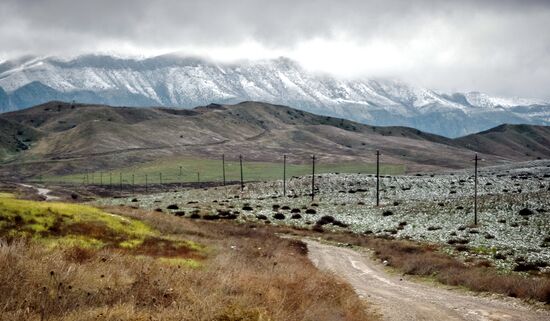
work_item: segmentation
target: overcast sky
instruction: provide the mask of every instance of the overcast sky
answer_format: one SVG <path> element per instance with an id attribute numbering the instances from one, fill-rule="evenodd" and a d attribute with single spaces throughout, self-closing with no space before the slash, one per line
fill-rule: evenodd
<path id="1" fill-rule="evenodd" d="M 341 77 L 387 77 L 400 79 L 418 85 L 448 91 L 464 91 L 477 90 L 499 95 L 533 97 L 550 99 L 550 0 L 530 1 L 493 0 L 429 1 L 367 1 L 324 0 L 314 1 L 288 0 L 197 0 L 93 0 L 0 0 L 0 61 L 25 54 L 70 56 L 83 53 L 112 53 L 124 56 L 150 56 L 173 52 L 196 55 L 205 55 L 216 60 L 258 59 L 285 56 L 296 60 L 309 69 L 331 73 Z"/>

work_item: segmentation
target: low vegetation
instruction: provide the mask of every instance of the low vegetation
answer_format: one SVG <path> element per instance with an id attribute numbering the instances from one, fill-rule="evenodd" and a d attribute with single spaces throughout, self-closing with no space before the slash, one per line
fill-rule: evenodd
<path id="1" fill-rule="evenodd" d="M 153 211 L 149 212 L 123 207 L 113 207 L 101 209 L 76 204 L 52 203 L 17 200 L 10 195 L 2 194 L 0 205 L 2 238 L 0 244 L 0 320 L 220 320 L 373 320 L 365 308 L 365 303 L 358 298 L 351 287 L 332 275 L 318 271 L 307 259 L 307 248 L 302 242 L 278 238 L 267 229 L 258 229 L 253 226 L 189 220 Z"/>
<path id="2" fill-rule="evenodd" d="M 207 182 L 222 182 L 222 164 L 221 159 L 171 159 L 141 164 L 137 166 L 116 169 L 109 171 L 82 173 L 60 176 L 35 177 L 35 179 L 50 182 L 58 182 L 76 184 L 84 184 L 107 185 L 111 183 L 119 185 L 121 177 L 124 185 L 132 184 L 132 174 L 134 184 L 141 185 L 145 184 L 147 173 L 147 184 L 159 184 L 161 179 L 163 184 L 186 183 L 194 183 L 198 181 Z M 282 179 L 282 156 L 280 162 L 243 161 L 243 173 L 245 181 L 258 181 Z M 328 173 L 332 172 L 349 173 L 376 173 L 375 163 L 348 162 L 344 163 L 329 163 L 317 162 L 316 167 L 316 173 Z M 311 164 L 308 158 L 301 163 L 287 163 L 287 177 L 307 175 L 311 173 Z M 240 167 L 238 160 L 227 159 L 225 163 L 226 181 L 240 181 Z M 381 164 L 381 173 L 388 175 L 396 175 L 405 173 L 405 166 L 398 164 Z M 196 174 L 200 172 L 200 177 Z"/>

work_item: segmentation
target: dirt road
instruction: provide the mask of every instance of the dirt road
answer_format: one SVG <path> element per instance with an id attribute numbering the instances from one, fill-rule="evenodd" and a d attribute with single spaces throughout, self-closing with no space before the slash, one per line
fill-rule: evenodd
<path id="1" fill-rule="evenodd" d="M 46 198 L 44 199 L 47 201 L 57 200 L 60 199 L 59 197 L 50 195 L 51 190 L 46 188 L 41 188 L 30 185 L 24 184 L 18 184 L 20 185 L 27 188 L 33 188 L 37 190 L 39 195 L 40 195 Z"/>
<path id="2" fill-rule="evenodd" d="M 425 284 L 405 280 L 401 276 L 388 274 L 382 265 L 373 261 L 368 255 L 351 249 L 322 244 L 314 241 L 304 240 L 308 244 L 310 260 L 319 268 L 329 270 L 348 281 L 360 296 L 366 298 L 382 315 L 382 320 L 400 321 L 435 320 L 439 321 L 454 320 L 521 321 L 550 320 L 550 312 L 538 310 L 512 298 L 492 298 L 485 296 L 475 296 L 456 289 L 432 286 Z"/>

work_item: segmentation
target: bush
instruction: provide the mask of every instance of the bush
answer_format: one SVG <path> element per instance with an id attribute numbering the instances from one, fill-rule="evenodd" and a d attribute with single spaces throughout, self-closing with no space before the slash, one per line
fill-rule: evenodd
<path id="1" fill-rule="evenodd" d="M 286 218 L 284 214 L 280 213 L 277 213 L 273 215 L 273 218 L 279 220 L 284 220 Z"/>
<path id="2" fill-rule="evenodd" d="M 520 210 L 518 214 L 521 216 L 529 216 L 534 214 L 535 213 L 531 210 L 527 208 L 524 208 Z"/>

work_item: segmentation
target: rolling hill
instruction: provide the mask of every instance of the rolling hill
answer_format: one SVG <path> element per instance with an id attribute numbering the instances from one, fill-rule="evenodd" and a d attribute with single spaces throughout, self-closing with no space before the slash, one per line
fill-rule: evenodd
<path id="1" fill-rule="evenodd" d="M 222 153 L 235 160 L 242 153 L 248 160 L 269 162 L 279 160 L 283 154 L 291 155 L 293 163 L 308 162 L 311 154 L 315 154 L 321 163 L 373 162 L 375 150 L 382 150 L 384 163 L 405 164 L 408 171 L 431 170 L 468 167 L 474 151 L 479 152 L 490 164 L 512 160 L 523 160 L 550 156 L 548 146 L 549 130 L 543 126 L 506 126 L 515 130 L 503 130 L 496 129 L 458 139 L 451 139 L 405 127 L 374 127 L 342 119 L 317 115 L 288 107 L 258 102 L 245 102 L 234 105 L 213 104 L 188 110 L 182 109 L 118 107 L 50 102 L 23 110 L 1 114 L 0 121 L 8 126 L 2 126 L 1 147 L 6 152 L 0 172 L 5 176 L 29 177 L 46 174 L 57 175 L 97 170 L 112 169 L 164 159 L 183 157 L 201 159 L 218 159 Z M 509 142 L 514 142 L 512 155 L 506 147 Z M 523 141 L 533 141 L 530 145 L 521 146 Z M 498 141 L 500 145 L 495 145 L 490 141 Z M 528 131 L 529 137 L 521 136 Z"/>

